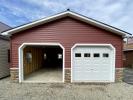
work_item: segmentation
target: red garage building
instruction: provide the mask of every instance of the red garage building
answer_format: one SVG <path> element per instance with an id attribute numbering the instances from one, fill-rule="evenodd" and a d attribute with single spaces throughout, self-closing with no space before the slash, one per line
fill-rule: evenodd
<path id="1" fill-rule="evenodd" d="M 122 78 L 123 66 L 122 58 L 123 38 L 127 33 L 123 31 L 105 24 L 87 17 L 81 15 L 71 11 L 66 11 L 40 20 L 21 26 L 17 27 L 8 31 L 4 32 L 3 35 L 9 35 L 11 39 L 11 68 L 10 66 L 11 78 L 13 80 L 19 80 L 19 82 L 108 82 L 121 81 Z"/>

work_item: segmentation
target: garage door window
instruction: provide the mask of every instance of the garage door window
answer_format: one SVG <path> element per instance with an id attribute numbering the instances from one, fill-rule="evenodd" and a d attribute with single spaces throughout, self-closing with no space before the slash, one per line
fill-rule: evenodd
<path id="1" fill-rule="evenodd" d="M 90 57 L 90 53 L 86 53 L 85 52 L 84 57 Z"/>
<path id="2" fill-rule="evenodd" d="M 81 53 L 75 53 L 75 57 L 81 57 Z"/>
<path id="3" fill-rule="evenodd" d="M 103 57 L 108 58 L 109 56 L 109 54 L 107 53 L 103 53 Z"/>
<path id="4" fill-rule="evenodd" d="M 92 56 L 96 57 L 100 57 L 100 54 L 98 53 L 94 53 L 94 55 Z"/>

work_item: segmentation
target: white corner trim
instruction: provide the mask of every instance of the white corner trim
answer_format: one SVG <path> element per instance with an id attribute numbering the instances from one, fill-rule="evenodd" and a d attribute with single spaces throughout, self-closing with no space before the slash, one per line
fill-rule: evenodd
<path id="1" fill-rule="evenodd" d="M 62 44 L 58 43 L 53 43 L 49 42 L 51 43 L 24 43 L 18 48 L 19 60 L 19 81 L 20 83 L 24 81 L 23 70 L 23 50 L 26 46 L 33 45 L 46 46 L 58 46 L 62 48 L 63 52 L 63 62 L 62 75 L 63 73 L 62 78 L 62 82 L 66 81 L 64 80 L 65 78 L 65 49 Z"/>
<path id="2" fill-rule="evenodd" d="M 9 36 L 14 33 L 17 32 L 21 31 L 22 30 L 28 29 L 28 28 L 36 26 L 42 24 L 55 20 L 61 18 L 65 16 L 69 16 L 77 19 L 87 23 L 90 24 L 94 25 L 101 28 L 112 32 L 119 35 L 124 36 L 126 35 L 126 32 L 120 30 L 104 24 L 94 20 L 81 15 L 73 12 L 71 11 L 66 11 L 61 13 L 48 17 L 47 17 L 37 21 L 24 25 L 10 30 L 2 33 L 2 35 L 9 35 Z"/>
<path id="3" fill-rule="evenodd" d="M 73 80 L 73 62 L 72 64 L 73 60 L 73 49 L 78 46 L 101 46 L 110 47 L 112 50 L 112 55 L 113 53 L 112 57 L 112 61 L 111 59 L 112 63 L 111 61 L 112 67 L 112 79 L 108 81 L 104 81 L 107 82 L 115 82 L 115 63 L 116 55 L 116 51 L 115 47 L 111 44 L 93 44 L 83 43 L 85 44 L 79 43 L 77 43 L 73 45 L 71 49 L 71 83 L 76 82 L 74 81 Z M 84 81 L 87 82 L 93 82 L 91 81 Z M 96 82 L 97 82 L 97 81 L 93 81 Z M 78 80 L 78 82 L 79 82 L 79 81 Z M 99 82 L 100 81 L 98 81 L 98 82 Z M 102 82 L 103 84 L 103 81 Z"/>

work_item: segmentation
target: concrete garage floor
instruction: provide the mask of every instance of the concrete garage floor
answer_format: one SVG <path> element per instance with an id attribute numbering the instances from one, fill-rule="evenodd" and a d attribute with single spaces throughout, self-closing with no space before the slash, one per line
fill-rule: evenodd
<path id="1" fill-rule="evenodd" d="M 48 83 L 59 82 L 63 82 L 63 78 L 62 69 L 43 69 L 45 68 L 41 69 L 32 73 L 28 75 L 24 78 L 24 82 L 30 82 L 37 83 L 35 82 L 40 83 Z"/>

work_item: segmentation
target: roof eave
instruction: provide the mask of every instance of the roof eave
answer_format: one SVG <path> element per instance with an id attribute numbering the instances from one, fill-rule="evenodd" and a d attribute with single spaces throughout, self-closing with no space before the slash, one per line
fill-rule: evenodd
<path id="1" fill-rule="evenodd" d="M 125 49 L 123 50 L 124 52 L 129 51 L 133 51 L 133 49 Z"/>
<path id="2" fill-rule="evenodd" d="M 23 26 L 20 27 L 22 28 L 19 27 L 12 29 L 2 33 L 2 35 L 6 35 L 10 36 L 15 33 L 20 32 L 20 31 L 28 29 L 39 25 L 44 24 L 51 21 L 61 18 L 61 17 L 66 16 L 67 13 L 68 15 L 68 12 L 64 12 L 53 16 L 48 17 L 41 20 L 39 20 L 35 22 L 27 24 Z"/>
<path id="3" fill-rule="evenodd" d="M 127 34 L 126 33 L 122 31 L 118 30 L 103 24 L 99 22 L 97 22 L 93 20 L 78 14 L 74 13 L 70 11 L 66 11 L 61 13 L 60 13 L 56 15 L 45 18 L 41 20 L 39 20 L 35 22 L 24 25 L 20 27 L 15 28 L 8 31 L 2 33 L 2 35 L 6 35 L 10 36 L 15 33 L 20 32 L 20 31 L 28 29 L 39 25 L 44 24 L 51 21 L 61 18 L 65 17 L 66 16 L 70 16 L 70 17 L 78 19 L 84 22 L 98 27 L 114 33 L 123 37 Z"/>

